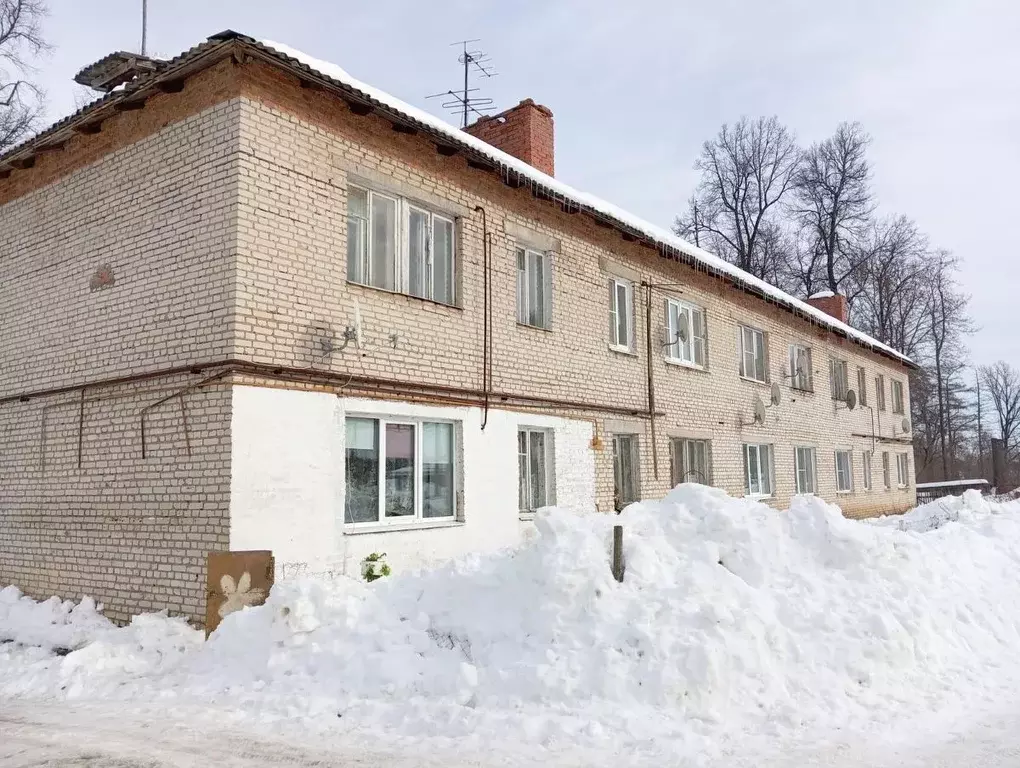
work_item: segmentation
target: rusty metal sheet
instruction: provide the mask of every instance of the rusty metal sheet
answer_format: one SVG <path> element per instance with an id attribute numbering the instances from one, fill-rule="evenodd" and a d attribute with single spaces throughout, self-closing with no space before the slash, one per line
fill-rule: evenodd
<path id="1" fill-rule="evenodd" d="M 272 552 L 267 550 L 251 551 L 210 552 L 207 556 L 207 605 L 205 627 L 207 636 L 216 629 L 223 617 L 246 606 L 261 605 L 267 597 L 275 579 L 275 565 Z"/>

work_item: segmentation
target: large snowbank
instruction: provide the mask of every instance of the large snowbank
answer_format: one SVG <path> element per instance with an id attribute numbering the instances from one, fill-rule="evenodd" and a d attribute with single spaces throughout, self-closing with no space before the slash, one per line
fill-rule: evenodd
<path id="1" fill-rule="evenodd" d="M 492 556 L 463 558 L 438 569 L 365 584 L 351 580 L 281 582 L 263 606 L 230 615 L 205 644 L 199 634 L 163 617 L 140 617 L 128 628 L 100 632 L 94 642 L 61 659 L 46 655 L 0 659 L 0 694 L 190 697 L 275 715 L 317 717 L 330 726 L 463 738 L 513 732 L 513 723 L 533 742 L 589 742 L 641 740 L 767 724 L 776 730 L 880 720 L 988 685 L 990 668 L 1001 679 L 1020 642 L 1020 504 L 997 505 L 967 494 L 956 511 L 956 522 L 926 533 L 846 520 L 838 509 L 812 497 L 797 497 L 787 513 L 701 486 L 684 484 L 660 501 L 632 505 L 620 516 L 573 516 L 553 509 L 537 518 L 538 535 L 519 549 Z M 609 572 L 608 549 L 614 522 L 625 525 L 626 579 L 618 585 Z"/>

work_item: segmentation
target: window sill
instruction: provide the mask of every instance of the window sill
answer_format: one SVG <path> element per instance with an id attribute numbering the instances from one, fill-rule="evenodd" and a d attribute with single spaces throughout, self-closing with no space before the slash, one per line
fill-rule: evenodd
<path id="1" fill-rule="evenodd" d="M 679 368 L 683 368 L 707 373 L 708 371 L 706 366 L 696 364 L 665 357 L 664 362 L 668 365 Z"/>
<path id="2" fill-rule="evenodd" d="M 746 494 L 743 498 L 756 501 L 768 500 L 773 498 L 773 494 Z"/>
<path id="3" fill-rule="evenodd" d="M 759 380 L 740 375 L 739 378 L 740 380 L 748 383 L 753 384 L 764 386 L 770 386 L 771 382 L 767 380 Z"/>
<path id="4" fill-rule="evenodd" d="M 835 495 L 842 496 L 846 496 L 851 495 L 855 492 L 852 490 L 837 490 Z"/>
<path id="5" fill-rule="evenodd" d="M 344 523 L 343 530 L 343 535 L 353 535 L 428 529 L 458 527 L 465 525 L 464 521 L 451 518 L 443 518 L 434 520 L 416 520 L 412 522 L 378 523 Z"/>
<path id="6" fill-rule="evenodd" d="M 522 522 L 533 522 L 536 518 L 536 513 L 531 512 L 529 513 L 519 513 L 519 520 Z"/>
<path id="7" fill-rule="evenodd" d="M 812 388 L 803 388 L 791 385 L 790 390 L 795 393 L 800 394 L 811 395 L 815 394 L 815 390 Z"/>
<path id="8" fill-rule="evenodd" d="M 403 297 L 407 299 L 426 304 L 453 310 L 463 311 L 463 307 L 459 305 L 442 302 L 436 300 L 418 296 L 400 291 L 390 289 L 356 282 L 347 279 L 346 285 L 383 293 L 399 297 Z"/>
<path id="9" fill-rule="evenodd" d="M 625 355 L 632 357 L 637 357 L 637 352 L 627 347 L 617 345 L 609 344 L 608 347 L 609 350 L 615 353 Z"/>
<path id="10" fill-rule="evenodd" d="M 527 329 L 551 333 L 552 331 L 551 327 L 546 327 L 534 325 L 527 323 L 517 321 L 516 325 L 520 328 L 525 328 Z"/>

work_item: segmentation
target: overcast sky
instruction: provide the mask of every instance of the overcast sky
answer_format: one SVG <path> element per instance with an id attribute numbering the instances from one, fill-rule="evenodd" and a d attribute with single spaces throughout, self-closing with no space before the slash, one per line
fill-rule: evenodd
<path id="1" fill-rule="evenodd" d="M 528 96 L 550 107 L 556 116 L 556 176 L 667 227 L 697 181 L 691 167 L 701 145 L 723 123 L 747 115 L 778 115 L 805 144 L 826 137 L 842 119 L 860 120 L 873 137 L 874 184 L 882 212 L 913 216 L 936 244 L 952 250 L 964 261 L 963 279 L 980 332 L 972 339 L 972 360 L 982 363 L 1004 358 L 1020 366 L 1020 337 L 1015 319 L 1020 296 L 1020 252 L 1013 226 L 1020 218 L 1020 7 L 1014 0 L 772 0 L 765 2 L 726 0 L 519 0 L 498 2 L 395 0 L 365 3 L 307 0 L 149 0 L 149 52 L 172 56 L 224 28 L 275 40 L 340 65 L 354 76 L 440 115 L 440 105 L 423 97 L 456 86 L 461 76 L 452 41 L 478 37 L 500 75 L 478 84 L 503 109 Z M 139 48 L 141 0 L 51 0 L 46 32 L 56 50 L 40 67 L 53 121 L 74 110 L 77 89 L 71 78 L 79 68 L 114 50 Z"/>

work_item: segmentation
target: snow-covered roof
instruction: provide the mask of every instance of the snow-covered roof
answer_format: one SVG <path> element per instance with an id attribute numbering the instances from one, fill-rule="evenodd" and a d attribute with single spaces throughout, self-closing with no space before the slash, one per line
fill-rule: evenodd
<path id="1" fill-rule="evenodd" d="M 709 271 L 728 277 L 734 282 L 791 309 L 860 343 L 911 365 L 909 358 L 883 343 L 770 284 L 742 270 L 719 257 L 686 241 L 668 230 L 661 228 L 593 195 L 576 189 L 538 170 L 521 160 L 496 148 L 437 117 L 357 79 L 335 64 L 321 60 L 281 43 L 265 40 L 262 45 L 303 64 L 319 74 L 361 92 L 370 98 L 444 135 L 457 144 L 464 145 L 490 158 L 493 162 L 511 169 L 542 187 L 625 225 L 661 245 L 673 248 L 685 254 Z"/>
<path id="2" fill-rule="evenodd" d="M 916 489 L 921 490 L 935 488 L 974 485 L 989 484 L 987 480 L 983 479 L 964 479 L 960 480 L 944 481 L 939 482 L 921 483 L 916 484 Z"/>
<path id="3" fill-rule="evenodd" d="M 906 356 L 885 344 L 699 247 L 600 198 L 567 185 L 433 115 L 398 99 L 355 78 L 341 68 L 280 43 L 257 40 L 229 30 L 210 37 L 207 41 L 166 62 L 160 72 L 135 80 L 122 90 L 109 94 L 48 128 L 29 140 L 0 155 L 0 162 L 11 166 L 19 156 L 30 156 L 35 150 L 72 133 L 74 127 L 91 119 L 96 111 L 114 108 L 119 102 L 139 98 L 162 81 L 174 78 L 203 66 L 202 61 L 212 61 L 211 53 L 223 46 L 242 44 L 289 66 L 298 68 L 330 82 L 344 91 L 442 138 L 447 142 L 489 162 L 508 177 L 527 180 L 536 194 L 567 204 L 652 245 L 664 255 L 682 260 L 717 277 L 725 278 L 742 289 L 783 307 L 861 345 L 912 367 L 914 363 Z"/>

